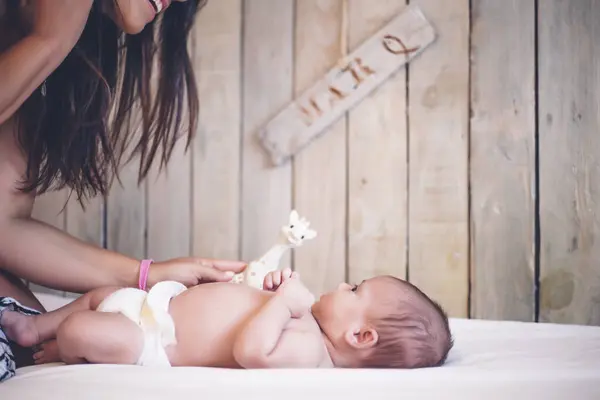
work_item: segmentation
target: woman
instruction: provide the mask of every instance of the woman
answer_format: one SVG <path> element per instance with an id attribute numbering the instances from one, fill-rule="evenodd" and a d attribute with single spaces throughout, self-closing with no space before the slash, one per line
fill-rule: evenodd
<path id="1" fill-rule="evenodd" d="M 180 131 L 194 132 L 198 108 L 194 76 L 187 51 L 187 39 L 196 14 L 203 4 L 197 0 L 73 0 L 0 0 L 5 9 L 0 28 L 0 309 L 8 307 L 26 312 L 44 311 L 42 306 L 17 278 L 60 290 L 83 292 L 105 285 L 150 286 L 161 280 L 175 280 L 189 286 L 208 281 L 229 280 L 232 273 L 241 271 L 246 266 L 243 262 L 183 258 L 154 263 L 145 274 L 148 263 L 87 244 L 31 218 L 34 196 L 68 185 L 81 201 L 93 196 L 105 194 L 119 166 L 135 154 L 141 156 L 140 179 L 145 177 L 154 159 L 160 156 L 160 163 L 165 165 Z M 0 361 L 0 381 L 14 375 L 14 365 L 9 362 L 16 355 L 16 367 L 31 363 L 30 353 L 4 341 L 0 326 L 0 360 L 5 359 L 4 372 Z M 135 127 L 129 125 L 131 110 L 136 107 L 140 110 L 142 123 L 141 135 L 134 137 Z M 152 95 L 151 72 L 154 64 L 156 68 L 156 95 Z M 183 125 L 183 115 L 189 116 Z"/>

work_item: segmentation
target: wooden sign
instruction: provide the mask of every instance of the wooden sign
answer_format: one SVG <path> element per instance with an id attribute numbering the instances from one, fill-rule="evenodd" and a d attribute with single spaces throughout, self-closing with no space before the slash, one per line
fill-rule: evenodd
<path id="1" fill-rule="evenodd" d="M 435 32 L 418 7 L 411 5 L 373 36 L 364 42 L 352 53 L 342 60 L 321 79 L 285 108 L 263 127 L 258 133 L 261 144 L 266 150 L 275 166 L 281 165 L 316 138 L 330 125 L 370 93 L 401 67 L 409 62 L 435 40 Z"/>

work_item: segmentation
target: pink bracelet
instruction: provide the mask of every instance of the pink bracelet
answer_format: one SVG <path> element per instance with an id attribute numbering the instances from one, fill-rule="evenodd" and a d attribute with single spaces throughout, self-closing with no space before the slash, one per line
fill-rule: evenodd
<path id="1" fill-rule="evenodd" d="M 141 261 L 140 268 L 139 280 L 138 285 L 139 289 L 146 291 L 147 280 L 150 266 L 153 262 L 153 259 L 146 259 Z"/>

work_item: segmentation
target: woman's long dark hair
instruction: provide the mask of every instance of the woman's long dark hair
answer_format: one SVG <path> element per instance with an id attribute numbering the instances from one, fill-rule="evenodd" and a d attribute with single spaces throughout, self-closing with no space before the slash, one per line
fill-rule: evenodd
<path id="1" fill-rule="evenodd" d="M 85 28 L 77 44 L 61 65 L 49 76 L 44 85 L 30 96 L 19 111 L 19 142 L 27 156 L 27 177 L 22 186 L 23 191 L 34 191 L 38 194 L 67 186 L 73 189 L 79 200 L 107 193 L 113 178 L 117 176 L 122 160 L 129 161 L 135 154 L 140 156 L 139 181 L 147 175 L 157 154 L 161 150 L 161 167 L 167 163 L 176 142 L 187 128 L 188 143 L 195 129 L 199 107 L 194 73 L 188 52 L 188 37 L 198 10 L 205 4 L 203 0 L 190 0 L 186 2 L 173 2 L 165 12 L 136 35 L 126 35 L 101 11 L 102 1 L 94 2 Z M 141 120 L 131 125 L 132 117 Z M 189 121 L 184 129 L 183 118 Z M 130 151 L 129 156 L 124 158 L 125 153 Z M 141 123 L 141 129 L 134 129 Z"/>

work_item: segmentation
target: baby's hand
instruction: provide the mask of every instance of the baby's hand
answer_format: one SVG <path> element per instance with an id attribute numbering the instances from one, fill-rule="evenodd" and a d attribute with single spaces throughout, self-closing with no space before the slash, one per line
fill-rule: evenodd
<path id="1" fill-rule="evenodd" d="M 298 277 L 297 273 L 293 273 L 290 278 L 280 285 L 277 291 L 278 296 L 281 296 L 285 303 L 288 307 L 293 318 L 299 318 L 308 312 L 315 301 L 315 297 L 303 284 Z"/>
<path id="2" fill-rule="evenodd" d="M 286 268 L 282 270 L 276 270 L 268 273 L 265 277 L 263 283 L 263 289 L 269 291 L 276 291 L 281 284 L 291 278 L 293 274 L 290 268 Z"/>

